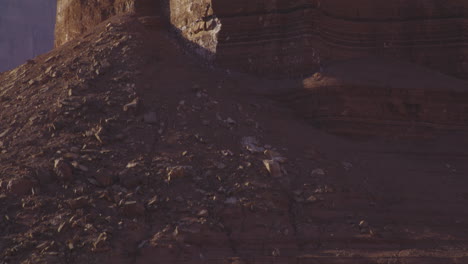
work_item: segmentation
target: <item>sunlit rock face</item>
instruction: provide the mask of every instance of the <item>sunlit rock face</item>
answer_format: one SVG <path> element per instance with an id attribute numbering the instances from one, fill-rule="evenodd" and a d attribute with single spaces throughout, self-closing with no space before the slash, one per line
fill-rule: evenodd
<path id="1" fill-rule="evenodd" d="M 114 15 L 128 14 L 151 15 L 155 15 L 159 10 L 160 0 L 57 0 L 57 24 L 55 30 L 55 46 L 59 46 L 76 37 L 103 21 Z"/>
<path id="2" fill-rule="evenodd" d="M 53 48 L 56 7 L 56 0 L 0 0 L 0 72 L 11 69 L 40 54 L 47 52 Z"/>
<path id="3" fill-rule="evenodd" d="M 391 57 L 418 64 L 457 77 L 468 78 L 468 41 L 466 37 L 468 33 L 468 0 L 415 0 L 411 1 L 393 0 L 245 0 L 139 0 L 59 0 L 58 9 L 56 35 L 56 45 L 60 45 L 80 34 L 90 27 L 112 15 L 124 13 L 137 13 L 151 15 L 160 11 L 159 6 L 164 6 L 167 19 L 181 36 L 193 45 L 200 54 L 224 67 L 240 71 L 280 77 L 306 75 L 320 70 L 324 65 L 343 60 L 371 56 Z"/>

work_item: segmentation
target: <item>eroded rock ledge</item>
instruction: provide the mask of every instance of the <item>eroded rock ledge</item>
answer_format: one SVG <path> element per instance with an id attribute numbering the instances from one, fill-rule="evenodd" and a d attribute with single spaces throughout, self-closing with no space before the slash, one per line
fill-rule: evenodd
<path id="1" fill-rule="evenodd" d="M 159 13 L 163 5 L 164 12 L 181 35 L 198 46 L 200 51 L 223 66 L 237 70 L 273 76 L 296 76 L 317 71 L 323 65 L 339 60 L 374 55 L 396 57 L 425 66 L 455 76 L 468 78 L 467 20 L 468 2 L 461 0 L 446 1 L 440 0 L 418 0 L 407 2 L 392 0 L 360 0 L 351 2 L 346 0 L 291 0 L 263 1 L 241 0 L 237 1 L 219 0 L 164 0 L 156 1 L 110 0 L 105 1 L 89 0 L 81 1 L 59 0 L 56 36 L 56 46 L 80 34 L 88 28 L 112 15 L 131 12 L 149 15 Z"/>
<path id="2" fill-rule="evenodd" d="M 136 13 L 140 15 L 152 15 L 158 12 L 160 1 L 142 0 L 57 0 L 57 13 L 55 33 L 55 47 L 59 46 L 75 38 L 105 20 L 115 15 L 131 13 Z"/>

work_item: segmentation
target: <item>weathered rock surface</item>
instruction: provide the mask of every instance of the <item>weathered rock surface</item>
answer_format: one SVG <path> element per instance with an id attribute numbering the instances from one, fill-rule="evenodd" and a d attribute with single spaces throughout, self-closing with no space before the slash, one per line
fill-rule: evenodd
<path id="1" fill-rule="evenodd" d="M 56 0 L 5 0 L 0 2 L 0 72 L 11 69 L 32 58 L 40 54 L 47 52 L 53 48 L 55 16 L 56 10 Z"/>
<path id="2" fill-rule="evenodd" d="M 285 102 L 303 116 L 312 122 L 331 131 L 340 133 L 365 134 L 383 133 L 393 134 L 397 131 L 406 131 L 413 136 L 420 136 L 423 131 L 436 130 L 456 130 L 461 128 L 465 129 L 468 122 L 468 108 L 466 103 L 468 99 L 468 82 L 413 64 L 394 60 L 379 58 L 362 58 L 349 60 L 327 67 L 323 71 L 303 80 L 303 88 L 282 98 Z"/>
<path id="3" fill-rule="evenodd" d="M 372 55 L 395 57 L 429 67 L 455 76 L 467 78 L 468 74 L 466 39 L 468 28 L 467 16 L 468 5 L 467 1 L 420 0 L 408 2 L 393 0 L 363 0 L 350 2 L 342 0 L 248 1 L 204 0 L 169 0 L 153 2 L 152 8 L 141 8 L 148 14 L 153 15 L 162 6 L 168 9 L 170 21 L 183 37 L 195 44 L 198 52 L 226 67 L 238 70 L 273 76 L 299 76 L 320 70 L 321 66 L 335 61 Z M 145 1 L 126 0 L 101 2 L 59 0 L 59 8 L 56 44 L 59 45 L 81 33 L 90 26 L 115 13 L 142 11 L 138 10 L 134 3 L 145 5 Z"/>
<path id="4" fill-rule="evenodd" d="M 55 46 L 59 46 L 68 41 L 75 38 L 101 22 L 115 15 L 130 13 L 137 13 L 140 15 L 154 15 L 160 10 L 159 6 L 161 1 L 142 0 L 138 1 L 134 0 L 105 0 L 107 1 L 91 0 L 80 1 L 72 0 L 57 0 L 57 12 L 55 34 Z"/>

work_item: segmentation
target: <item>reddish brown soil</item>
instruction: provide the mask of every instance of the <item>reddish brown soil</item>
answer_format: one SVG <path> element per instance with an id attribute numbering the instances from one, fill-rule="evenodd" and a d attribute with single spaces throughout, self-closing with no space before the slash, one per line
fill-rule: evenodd
<path id="1" fill-rule="evenodd" d="M 73 41 L 14 70 L 0 75 L 0 263 L 320 263 L 468 263 L 468 190 L 467 136 L 462 133 L 434 134 L 431 139 L 396 140 L 385 138 L 356 139 L 331 135 L 317 129 L 284 104 L 285 91 L 295 91 L 303 86 L 301 80 L 271 81 L 210 68 L 195 57 L 185 54 L 165 30 L 142 25 L 138 20 L 128 17 L 114 17 L 81 38 Z M 264 166 L 264 160 L 270 160 L 280 169 L 270 174 Z M 244 147 L 250 139 L 250 148 Z"/>

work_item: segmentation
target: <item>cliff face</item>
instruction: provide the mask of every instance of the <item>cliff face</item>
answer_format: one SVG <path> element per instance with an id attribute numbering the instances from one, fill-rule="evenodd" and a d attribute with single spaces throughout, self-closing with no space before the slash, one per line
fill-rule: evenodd
<path id="1" fill-rule="evenodd" d="M 414 1 L 374 0 L 347 1 L 343 0 L 299 1 L 265 1 L 256 5 L 245 1 L 213 1 L 213 10 L 223 25 L 218 39 L 217 58 L 222 65 L 262 73 L 292 74 L 296 75 L 310 72 L 319 68 L 323 64 L 344 59 L 377 55 L 382 56 L 396 57 L 432 68 L 443 72 L 462 77 L 468 77 L 468 68 L 465 62 L 468 54 L 466 34 L 468 30 L 467 14 L 468 2 L 462 1 L 418 0 Z"/>
<path id="2" fill-rule="evenodd" d="M 59 46 L 68 41 L 78 36 L 89 29 L 112 16 L 127 13 L 137 13 L 141 15 L 148 15 L 155 14 L 159 8 L 157 8 L 159 1 L 143 0 L 139 1 L 133 0 L 84 0 L 79 1 L 75 0 L 57 0 L 57 24 L 55 30 L 55 46 Z"/>
<path id="3" fill-rule="evenodd" d="M 54 30 L 56 7 L 56 0 L 5 0 L 0 2 L 0 72 L 13 68 L 27 60 L 52 49 L 54 38 Z"/>
<path id="4" fill-rule="evenodd" d="M 59 0 L 59 5 L 56 46 L 81 33 L 92 25 L 116 13 L 145 11 L 146 15 L 158 12 L 156 5 L 168 6 L 168 15 L 171 22 L 183 37 L 194 43 L 202 53 L 219 64 L 237 70 L 269 75 L 297 76 L 317 71 L 323 65 L 339 60 L 377 55 L 399 58 L 459 77 L 468 78 L 468 54 L 467 41 L 468 24 L 467 20 L 468 2 L 461 0 L 448 1 L 438 0 L 418 0 L 407 2 L 392 0 L 360 0 L 351 2 L 344 0 L 296 0 L 292 1 L 280 0 L 261 1 L 241 0 L 237 1 L 219 0 L 172 0 L 156 1 L 151 8 L 144 7 L 136 11 L 135 3 L 146 5 L 151 2 L 130 0 L 84 1 Z"/>

